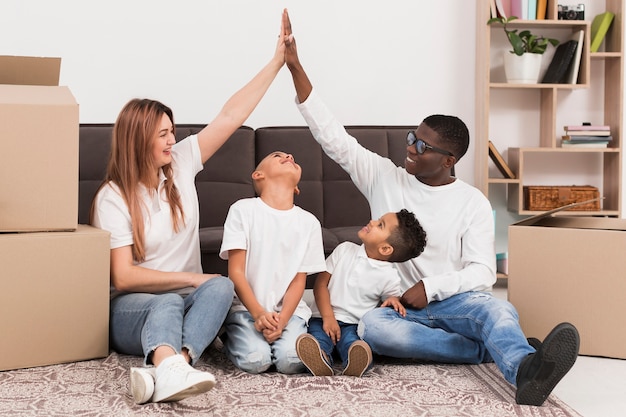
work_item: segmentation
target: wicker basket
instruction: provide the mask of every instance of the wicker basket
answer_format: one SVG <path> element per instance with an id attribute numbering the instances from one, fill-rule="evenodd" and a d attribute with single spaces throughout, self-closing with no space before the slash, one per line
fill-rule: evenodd
<path id="1" fill-rule="evenodd" d="M 596 187 L 588 186 L 523 186 L 524 198 L 524 206 L 525 210 L 538 211 L 545 211 L 554 209 L 569 204 L 593 199 L 599 197 L 599 192 Z M 574 207 L 568 210 L 577 211 L 600 211 L 600 201 L 598 200 L 589 203 Z"/>

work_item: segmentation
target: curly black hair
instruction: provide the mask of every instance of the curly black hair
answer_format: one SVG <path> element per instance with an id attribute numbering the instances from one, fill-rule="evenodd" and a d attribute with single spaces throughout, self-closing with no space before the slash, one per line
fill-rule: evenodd
<path id="1" fill-rule="evenodd" d="M 426 245 L 426 233 L 413 213 L 403 209 L 395 213 L 398 219 L 399 226 L 391 233 L 388 239 L 388 243 L 394 248 L 393 252 L 388 261 L 393 262 L 404 262 L 418 256 L 423 252 Z"/>
<path id="2" fill-rule="evenodd" d="M 469 132 L 465 123 L 459 118 L 455 116 L 437 114 L 426 117 L 422 122 L 438 134 L 440 139 L 454 155 L 456 158 L 457 162 L 463 157 L 468 149 L 470 140 Z"/>

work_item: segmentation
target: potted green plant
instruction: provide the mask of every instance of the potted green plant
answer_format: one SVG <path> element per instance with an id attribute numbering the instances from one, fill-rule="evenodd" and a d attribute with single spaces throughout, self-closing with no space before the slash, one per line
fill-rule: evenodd
<path id="1" fill-rule="evenodd" d="M 515 16 L 506 17 L 495 17 L 488 20 L 487 24 L 500 23 L 513 49 L 505 52 L 504 56 L 505 74 L 509 83 L 533 84 L 538 82 L 542 56 L 546 51 L 549 44 L 556 46 L 560 43 L 557 39 L 534 35 L 528 30 L 508 29 L 507 24 L 514 20 L 519 19 Z"/>

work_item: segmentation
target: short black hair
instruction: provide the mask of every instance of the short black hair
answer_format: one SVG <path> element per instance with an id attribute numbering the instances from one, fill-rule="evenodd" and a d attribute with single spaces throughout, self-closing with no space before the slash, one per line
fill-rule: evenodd
<path id="1" fill-rule="evenodd" d="M 413 213 L 409 212 L 405 208 L 395 213 L 398 219 L 398 227 L 392 231 L 387 241 L 393 248 L 393 252 L 388 261 L 393 262 L 405 262 L 420 255 L 424 251 L 426 244 L 426 233 Z"/>
<path id="2" fill-rule="evenodd" d="M 457 161 L 467 152 L 470 140 L 469 131 L 465 123 L 459 118 L 455 116 L 436 114 L 427 117 L 422 121 L 430 128 L 437 133 L 441 141 L 454 155 Z"/>

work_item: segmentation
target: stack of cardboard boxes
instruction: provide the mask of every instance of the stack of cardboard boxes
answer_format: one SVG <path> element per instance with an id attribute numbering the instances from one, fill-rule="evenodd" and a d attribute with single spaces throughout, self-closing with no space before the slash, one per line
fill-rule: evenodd
<path id="1" fill-rule="evenodd" d="M 78 155 L 79 107 L 69 88 L 58 85 L 61 59 L 0 56 L 0 137 L 2 148 L 0 155 L 0 324 L 0 370 L 37 366 L 103 357 L 108 354 L 109 288 L 109 233 L 78 223 Z"/>

